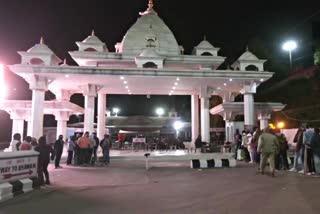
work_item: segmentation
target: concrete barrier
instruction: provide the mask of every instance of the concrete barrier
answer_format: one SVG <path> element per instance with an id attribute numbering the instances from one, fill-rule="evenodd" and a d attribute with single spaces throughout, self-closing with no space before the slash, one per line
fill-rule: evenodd
<path id="1" fill-rule="evenodd" d="M 33 190 L 34 184 L 36 180 L 37 174 L 38 157 L 39 153 L 34 151 L 20 151 L 18 152 L 0 152 L 0 202 L 13 198 L 16 195 L 29 192 Z"/>
<path id="2" fill-rule="evenodd" d="M 227 168 L 236 167 L 236 160 L 231 158 L 226 158 L 228 159 L 194 159 L 190 161 L 190 164 L 191 168 L 199 169 L 212 168 Z"/>

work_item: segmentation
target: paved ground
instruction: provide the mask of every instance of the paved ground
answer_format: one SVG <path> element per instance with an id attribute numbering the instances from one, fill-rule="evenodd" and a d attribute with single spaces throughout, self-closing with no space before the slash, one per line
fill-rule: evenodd
<path id="1" fill-rule="evenodd" d="M 0 206 L 0 214 L 36 213 L 55 214 L 74 213 L 78 214 L 91 213 L 194 213 L 240 214 L 247 213 L 257 214 L 272 213 L 280 214 L 284 213 L 311 214 L 320 213 L 320 178 L 306 177 L 292 173 L 279 172 L 275 178 L 255 174 L 255 167 L 243 166 L 233 169 L 213 169 L 200 171 L 189 168 L 187 163 L 158 163 L 149 171 L 144 171 L 144 162 L 134 161 L 114 161 L 111 166 L 103 168 L 80 168 L 66 167 L 62 169 L 51 171 L 53 185 L 49 187 L 19 197 Z"/>

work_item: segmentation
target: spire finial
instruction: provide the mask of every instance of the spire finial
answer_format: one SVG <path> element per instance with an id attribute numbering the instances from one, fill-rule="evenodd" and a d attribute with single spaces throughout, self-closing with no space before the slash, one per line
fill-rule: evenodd
<path id="1" fill-rule="evenodd" d="M 67 65 L 67 59 L 65 58 L 63 62 L 63 65 Z"/>
<path id="2" fill-rule="evenodd" d="M 153 0 L 149 0 L 149 4 L 148 2 L 149 9 L 153 9 L 154 5 L 154 4 Z"/>
<path id="3" fill-rule="evenodd" d="M 206 34 L 204 34 L 203 40 L 206 41 L 207 39 Z"/>
<path id="4" fill-rule="evenodd" d="M 40 44 L 44 44 L 44 39 L 42 35 L 40 39 Z"/>
<path id="5" fill-rule="evenodd" d="M 247 44 L 246 48 L 246 52 L 247 52 L 251 51 L 249 50 L 249 46 Z"/>
<path id="6" fill-rule="evenodd" d="M 95 36 L 95 33 L 94 28 L 91 33 L 91 36 Z"/>

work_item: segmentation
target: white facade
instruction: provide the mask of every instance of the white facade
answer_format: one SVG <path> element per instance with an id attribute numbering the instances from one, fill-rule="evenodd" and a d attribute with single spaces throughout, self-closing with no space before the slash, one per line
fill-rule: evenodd
<path id="1" fill-rule="evenodd" d="M 105 120 L 102 113 L 105 109 L 105 96 L 109 94 L 158 95 L 188 95 L 193 96 L 192 112 L 193 138 L 198 134 L 199 114 L 197 104 L 200 98 L 201 123 L 200 131 L 203 141 L 210 141 L 210 132 L 209 99 L 213 94 L 223 96 L 227 94 L 234 96 L 238 94 L 249 85 L 256 87 L 262 82 L 272 77 L 273 73 L 264 71 L 263 66 L 264 60 L 260 60 L 251 53 L 246 52 L 234 64 L 235 70 L 216 70 L 225 61 L 225 57 L 218 55 L 219 48 L 214 47 L 205 39 L 196 46 L 192 55 L 184 55 L 182 46 L 177 42 L 173 33 L 166 25 L 154 9 L 153 1 L 150 0 L 148 8 L 126 33 L 121 42 L 116 44 L 116 52 L 108 51 L 106 44 L 97 37 L 94 32 L 82 42 L 77 42 L 78 50 L 68 52 L 79 66 L 59 66 L 60 59 L 42 41 L 26 52 L 20 52 L 22 59 L 21 64 L 9 66 L 12 71 L 30 83 L 30 88 L 33 92 L 32 105 L 30 122 L 32 136 L 39 137 L 42 133 L 44 91 L 50 90 L 57 95 L 58 100 L 69 100 L 71 94 L 82 93 L 85 97 L 85 116 L 84 129 L 89 132 L 93 131 L 95 96 L 99 97 L 98 116 L 99 136 L 103 136 L 102 124 Z M 245 91 L 246 98 L 245 103 L 245 115 L 247 125 L 251 125 L 254 117 L 254 104 L 253 95 L 256 91 Z M 253 71 L 245 69 L 248 62 L 259 68 Z M 65 119 L 59 119 L 62 128 L 59 132 L 64 132 Z"/>

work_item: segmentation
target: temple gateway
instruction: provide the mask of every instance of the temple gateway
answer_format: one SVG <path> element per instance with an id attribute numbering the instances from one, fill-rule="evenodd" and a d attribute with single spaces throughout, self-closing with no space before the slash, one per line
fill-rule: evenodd
<path id="1" fill-rule="evenodd" d="M 110 52 L 108 48 L 109 44 L 100 40 L 94 32 L 82 41 L 77 41 L 78 50 L 68 52 L 79 66 L 69 66 L 65 63 L 45 44 L 43 39 L 37 44 L 28 50 L 19 52 L 21 56 L 21 64 L 9 66 L 10 70 L 27 81 L 32 91 L 32 101 L 26 101 L 17 107 L 17 102 L 4 102 L 0 108 L 4 109 L 12 115 L 14 132 L 24 133 L 20 122 L 28 121 L 28 135 L 38 138 L 43 134 L 43 122 L 44 114 L 54 114 L 58 122 L 57 135 L 67 135 L 67 122 L 71 114 L 84 113 L 84 131 L 94 132 L 94 120 L 95 98 L 98 97 L 98 109 L 97 132 L 100 139 L 105 134 L 106 116 L 106 95 L 111 94 L 150 95 L 166 95 L 170 96 L 183 95 L 188 95 L 192 97 L 191 102 L 192 110 L 191 131 L 193 141 L 200 133 L 204 142 L 210 142 L 210 114 L 221 114 L 226 121 L 226 139 L 232 139 L 234 128 L 247 126 L 249 128 L 256 124 L 257 119 L 259 119 L 261 128 L 266 128 L 271 112 L 280 110 L 285 106 L 278 103 L 254 103 L 254 95 L 259 85 L 273 76 L 272 72 L 264 71 L 264 64 L 266 60 L 259 59 L 247 49 L 231 67 L 225 70 L 218 69 L 226 58 L 218 55 L 219 48 L 214 46 L 205 39 L 195 47 L 191 55 L 184 54 L 184 48 L 178 42 L 172 32 L 154 9 L 153 1 L 150 0 L 147 10 L 141 13 L 139 18 L 127 32 L 119 43 L 115 44 L 115 52 Z M 85 104 L 84 109 L 70 103 L 70 95 L 81 92 L 85 98 Z M 212 109 L 209 106 L 209 100 L 212 95 L 217 95 L 223 98 L 224 103 Z M 56 95 L 56 100 L 49 102 L 45 101 L 44 95 L 48 89 Z M 233 123 L 236 114 L 244 114 L 244 123 Z M 244 103 L 234 103 L 234 97 L 241 93 L 244 97 Z"/>

